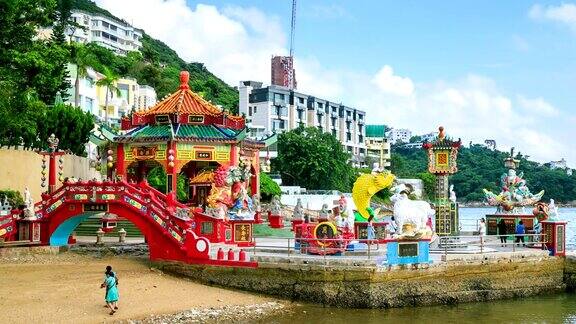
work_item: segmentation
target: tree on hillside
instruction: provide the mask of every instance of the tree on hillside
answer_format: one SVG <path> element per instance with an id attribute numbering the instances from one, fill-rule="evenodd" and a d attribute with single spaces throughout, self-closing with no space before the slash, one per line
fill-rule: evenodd
<path id="1" fill-rule="evenodd" d="M 286 185 L 296 185 L 314 190 L 338 190 L 346 192 L 351 190 L 352 184 L 355 179 L 355 172 L 348 162 L 350 155 L 344 151 L 340 142 L 332 135 L 321 131 L 313 127 L 305 128 L 301 127 L 281 134 L 278 138 L 278 156 L 274 161 L 273 167 L 281 174 L 282 180 Z"/>
<path id="2" fill-rule="evenodd" d="M 115 93 L 118 96 L 120 96 L 120 91 L 116 85 L 119 78 L 119 76 L 115 74 L 107 68 L 104 68 L 103 73 L 104 77 L 96 82 L 97 85 L 106 87 L 105 111 L 105 121 L 106 125 L 109 125 L 108 114 L 108 106 L 109 96 L 111 96 Z"/>
<path id="3" fill-rule="evenodd" d="M 76 66 L 75 84 L 74 102 L 75 108 L 80 106 L 79 98 L 80 98 L 79 92 L 80 84 L 80 78 L 87 76 L 87 70 L 91 64 L 91 57 L 90 53 L 86 50 L 84 46 L 75 44 L 70 44 L 71 56 L 71 60 Z"/>

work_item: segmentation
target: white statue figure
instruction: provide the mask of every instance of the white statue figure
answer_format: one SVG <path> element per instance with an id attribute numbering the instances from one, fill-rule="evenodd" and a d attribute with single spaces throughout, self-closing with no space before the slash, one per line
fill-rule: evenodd
<path id="1" fill-rule="evenodd" d="M 28 187 L 26 187 L 24 193 L 24 204 L 25 206 L 24 211 L 24 215 L 25 219 L 34 220 L 35 218 L 34 210 L 34 206 L 30 191 L 29 191 Z"/>
<path id="2" fill-rule="evenodd" d="M 253 207 L 255 212 L 261 212 L 261 208 L 260 197 L 258 194 L 254 194 L 256 195 L 253 195 L 252 200 Z"/>
<path id="3" fill-rule="evenodd" d="M 372 174 L 379 173 L 380 173 L 384 170 L 380 167 L 379 163 L 375 162 L 374 164 L 373 162 Z"/>
<path id="4" fill-rule="evenodd" d="M 319 218 L 322 219 L 330 219 L 331 217 L 331 212 L 328 208 L 328 204 L 324 203 L 322 206 L 321 210 L 319 212 Z"/>
<path id="5" fill-rule="evenodd" d="M 453 189 L 454 189 L 454 185 L 450 185 L 449 191 L 450 193 L 449 199 L 452 203 L 456 203 L 456 195 Z"/>
<path id="6" fill-rule="evenodd" d="M 548 206 L 549 210 L 549 216 L 550 220 L 556 220 L 559 216 L 558 209 L 556 205 L 555 207 L 555 203 L 554 199 L 550 199 L 550 202 Z"/>
<path id="7" fill-rule="evenodd" d="M 272 198 L 271 204 L 270 211 L 272 215 L 281 215 L 281 205 L 280 200 L 277 195 Z"/>
<path id="8" fill-rule="evenodd" d="M 397 237 L 401 238 L 405 237 L 410 238 L 421 238 L 419 237 L 430 238 L 432 235 L 432 230 L 427 224 L 430 217 L 434 216 L 435 212 L 430 206 L 430 204 L 424 201 L 414 200 L 410 200 L 408 197 L 408 192 L 407 187 L 403 184 L 401 184 L 392 188 L 394 195 L 390 198 L 394 205 L 394 209 L 393 213 L 398 230 Z"/>
<path id="9" fill-rule="evenodd" d="M 299 199 L 298 197 L 297 201 L 294 211 L 293 218 L 297 220 L 303 220 L 304 218 L 304 211 L 300 197 Z"/>

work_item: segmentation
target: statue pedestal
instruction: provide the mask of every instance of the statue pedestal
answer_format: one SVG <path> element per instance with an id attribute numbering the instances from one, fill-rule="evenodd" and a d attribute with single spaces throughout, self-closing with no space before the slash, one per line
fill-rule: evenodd
<path id="1" fill-rule="evenodd" d="M 546 247 L 550 252 L 550 256 L 565 256 L 566 252 L 565 250 L 566 238 L 566 221 L 556 221 L 546 220 L 541 222 L 542 224 L 542 233 L 547 235 L 544 237 Z"/>
<path id="2" fill-rule="evenodd" d="M 284 226 L 283 221 L 283 217 L 280 215 L 272 215 L 269 211 L 268 216 L 269 226 L 272 228 L 283 228 Z"/>
<path id="3" fill-rule="evenodd" d="M 432 262 L 429 255 L 429 249 L 430 239 L 414 240 L 398 240 L 395 239 L 387 241 L 387 265 L 391 266 L 392 265 L 421 264 L 427 264 Z"/>
<path id="4" fill-rule="evenodd" d="M 303 224 L 304 222 L 304 220 L 302 219 L 294 219 L 290 222 L 292 222 L 292 229 L 291 229 L 293 232 L 297 232 L 296 231 L 297 226 Z"/>
<path id="5" fill-rule="evenodd" d="M 256 211 L 258 212 L 255 212 L 254 221 L 256 224 L 262 224 L 263 222 L 262 216 L 260 211 Z"/>
<path id="6" fill-rule="evenodd" d="M 516 225 L 518 225 L 519 221 L 522 221 L 525 228 L 526 233 L 534 230 L 534 225 L 538 222 L 537 217 L 532 214 L 490 214 L 486 216 L 486 223 L 487 235 L 499 235 L 498 230 L 497 224 L 502 220 L 504 220 L 506 227 L 506 234 L 514 234 L 515 232 Z"/>

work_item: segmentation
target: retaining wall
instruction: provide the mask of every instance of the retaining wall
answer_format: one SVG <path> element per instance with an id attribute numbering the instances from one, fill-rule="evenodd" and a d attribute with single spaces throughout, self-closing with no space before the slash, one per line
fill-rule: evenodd
<path id="1" fill-rule="evenodd" d="M 260 263 L 257 269 L 222 268 L 191 265 L 172 262 L 158 262 L 154 265 L 166 272 L 189 277 L 204 283 L 267 294 L 300 301 L 305 301 L 334 306 L 356 308 L 381 308 L 463 303 L 521 297 L 564 291 L 566 287 L 564 280 L 565 263 L 563 258 L 537 256 L 524 258 L 476 261 L 472 263 L 464 262 L 437 265 L 426 268 L 404 267 L 390 270 L 386 268 L 340 267 L 328 267 L 316 265 L 290 264 L 281 265 Z M 576 260 L 573 265 L 576 269 Z"/>

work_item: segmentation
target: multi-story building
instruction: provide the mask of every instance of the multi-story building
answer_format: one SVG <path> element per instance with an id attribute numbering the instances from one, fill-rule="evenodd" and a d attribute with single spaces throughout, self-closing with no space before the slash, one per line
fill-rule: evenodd
<path id="1" fill-rule="evenodd" d="M 567 169 L 567 162 L 563 157 L 561 160 L 557 161 L 553 161 L 549 162 L 550 164 L 550 169 Z"/>
<path id="2" fill-rule="evenodd" d="M 410 130 L 406 129 L 396 129 L 392 128 L 388 133 L 388 138 L 390 142 L 390 143 L 394 144 L 399 143 L 409 143 L 411 136 L 412 138 L 412 133 Z"/>
<path id="3" fill-rule="evenodd" d="M 380 167 L 386 168 L 390 167 L 391 153 L 390 148 L 390 144 L 386 135 L 386 131 L 387 127 L 384 125 L 366 125 L 366 131 L 365 142 L 367 150 L 367 157 L 373 161 L 378 162 Z M 372 167 L 372 165 L 368 165 L 368 167 Z"/>
<path id="4" fill-rule="evenodd" d="M 115 85 L 118 89 L 120 95 L 114 91 L 107 91 L 107 87 L 98 87 L 97 91 L 98 93 L 100 108 L 97 115 L 100 119 L 107 119 L 111 124 L 115 124 L 119 123 L 122 117 L 130 113 L 131 110 L 135 109 L 138 101 L 139 91 L 139 86 L 135 79 L 129 78 L 122 78 L 117 81 Z M 108 96 L 107 106 L 106 105 L 106 97 Z"/>
<path id="5" fill-rule="evenodd" d="M 437 132 L 430 132 L 432 133 L 423 134 L 425 135 L 420 135 L 421 142 L 431 142 L 435 140 L 438 136 L 439 133 Z"/>
<path id="6" fill-rule="evenodd" d="M 330 133 L 337 138 L 352 156 L 352 162 L 359 165 L 363 164 L 366 153 L 365 136 L 365 112 L 344 105 L 291 90 L 286 87 L 272 85 L 262 88 L 262 83 L 251 81 L 241 81 L 239 87 L 239 111 L 246 116 L 248 125 L 252 136 L 259 137 L 267 133 L 287 131 L 302 126 L 309 126 L 316 127 L 324 132 Z"/>
<path id="7" fill-rule="evenodd" d="M 130 51 L 139 51 L 142 45 L 141 40 L 143 34 L 143 30 L 134 27 L 124 21 L 114 19 L 98 14 L 93 14 L 78 10 L 73 10 L 71 14 L 71 19 L 80 27 L 74 26 L 69 26 L 66 32 L 71 41 L 82 43 L 94 42 L 101 46 L 105 47 L 120 55 L 125 55 Z"/>
<path id="8" fill-rule="evenodd" d="M 157 101 L 157 97 L 155 89 L 147 85 L 140 85 L 138 91 L 138 99 L 136 104 L 136 108 L 139 110 L 148 108 L 154 106 Z"/>
<path id="9" fill-rule="evenodd" d="M 297 85 L 294 66 L 293 65 L 293 57 L 289 56 L 273 56 L 271 60 L 271 85 L 283 86 L 291 89 L 296 89 Z"/>
<path id="10" fill-rule="evenodd" d="M 78 83 L 79 95 L 79 100 L 78 105 L 83 111 L 88 112 L 94 115 L 98 115 L 99 105 L 99 100 L 96 82 L 100 77 L 100 74 L 91 68 L 88 68 L 85 74 L 79 77 Z M 77 66 L 74 64 L 67 64 L 68 76 L 68 80 L 71 85 L 69 89 L 66 103 L 73 105 L 75 104 Z"/>

